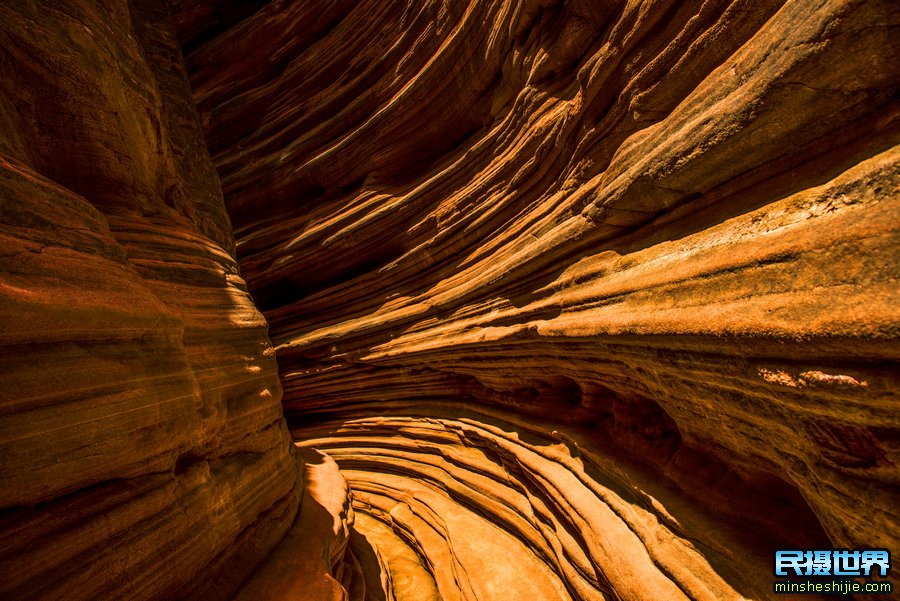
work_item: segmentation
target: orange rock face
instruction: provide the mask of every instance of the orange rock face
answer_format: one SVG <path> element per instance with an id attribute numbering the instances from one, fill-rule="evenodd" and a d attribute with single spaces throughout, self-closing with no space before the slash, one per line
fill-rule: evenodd
<path id="1" fill-rule="evenodd" d="M 521 1 L 351 0 L 52 0 L 0 4 L 0 154 L 0 483 L 0 598 L 468 600 L 699 600 L 772 598 L 772 556 L 777 548 L 880 547 L 900 553 L 900 403 L 898 399 L 898 292 L 900 15 L 893 0 Z"/>
<path id="2" fill-rule="evenodd" d="M 505 548 L 523 573 L 546 574 L 545 598 L 763 598 L 771 596 L 771 552 L 779 546 L 898 547 L 897 262 L 897 144 L 898 16 L 894 2 L 372 2 L 274 2 L 203 29 L 211 3 L 184 1 L 178 21 L 193 91 L 235 228 L 240 266 L 270 325 L 295 438 L 336 458 L 353 489 L 357 523 L 381 558 L 365 570 L 371 584 L 398 562 L 443 598 L 544 598 L 524 588 L 513 595 L 504 568 L 483 565 Z"/>
<path id="3" fill-rule="evenodd" d="M 233 256 L 233 239 L 214 168 L 205 149 L 169 17 L 153 2 L 6 2 L 0 3 L 0 74 L 4 83 L 0 104 L 0 442 L 0 599 L 119 599 L 228 598 L 245 577 L 281 539 L 296 515 L 302 484 L 280 408 L 281 388 L 264 318 L 254 307 Z"/>

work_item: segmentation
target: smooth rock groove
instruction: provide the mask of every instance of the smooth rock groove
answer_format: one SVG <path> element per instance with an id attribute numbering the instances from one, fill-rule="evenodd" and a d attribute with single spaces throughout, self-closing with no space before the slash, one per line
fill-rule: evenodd
<path id="1" fill-rule="evenodd" d="M 770 598 L 772 550 L 796 545 L 898 548 L 897 249 L 898 193 L 898 8 L 895 1 L 409 1 L 260 2 L 239 13 L 220 1 L 182 0 L 177 17 L 192 89 L 235 229 L 239 262 L 276 345 L 286 413 L 301 446 L 322 449 L 338 461 L 352 489 L 357 526 L 350 545 L 366 576 L 366 599 L 576 598 L 667 599 Z"/>
<path id="2" fill-rule="evenodd" d="M 776 548 L 883 547 L 900 554 L 900 456 L 898 240 L 900 168 L 900 7 L 892 0 L 0 0 L 0 582 L 3 599 L 602 600 L 770 599 Z"/>

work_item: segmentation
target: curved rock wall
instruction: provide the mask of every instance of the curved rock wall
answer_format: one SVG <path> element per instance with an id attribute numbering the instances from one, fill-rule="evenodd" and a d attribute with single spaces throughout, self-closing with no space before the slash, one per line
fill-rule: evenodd
<path id="1" fill-rule="evenodd" d="M 447 598 L 490 598 L 516 577 L 487 571 L 478 558 L 508 548 L 515 562 L 540 563 L 548 598 L 692 598 L 767 597 L 773 548 L 802 544 L 898 547 L 897 257 L 898 189 L 898 9 L 891 0 L 513 2 L 377 0 L 252 3 L 237 12 L 231 2 L 180 0 L 177 24 L 197 105 L 235 229 L 240 266 L 271 327 L 284 389 L 284 407 L 302 445 L 323 448 L 338 461 L 352 485 L 358 527 L 351 544 L 373 598 L 408 598 L 414 588 Z M 580 457 L 564 439 L 596 450 Z M 455 413 L 462 402 L 471 408 L 466 421 Z M 627 546 L 633 562 L 614 555 Z"/>
<path id="2" fill-rule="evenodd" d="M 281 388 L 264 318 L 253 305 L 233 255 L 233 238 L 216 174 L 206 151 L 168 13 L 155 0 L 0 2 L 0 348 L 0 596 L 5 599 L 124 599 L 227 598 L 282 537 L 294 519 L 303 485 L 280 407 Z"/>
<path id="3" fill-rule="evenodd" d="M 0 537 L 0 597 L 20 599 L 266 599 L 280 597 L 399 601 L 427 599 L 761 599 L 771 597 L 772 550 L 787 547 L 898 547 L 900 430 L 897 267 L 900 11 L 893 0 L 308 0 L 0 0 Z"/>

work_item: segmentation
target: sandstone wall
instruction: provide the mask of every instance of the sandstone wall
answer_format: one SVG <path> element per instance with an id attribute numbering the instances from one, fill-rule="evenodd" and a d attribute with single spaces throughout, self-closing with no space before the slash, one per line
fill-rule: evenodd
<path id="1" fill-rule="evenodd" d="M 0 0 L 0 597 L 19 599 L 445 599 L 771 599 L 772 550 L 786 547 L 900 547 L 897 261 L 900 11 L 893 0 L 459 0 Z"/>
<path id="2" fill-rule="evenodd" d="M 239 13 L 225 1 L 181 0 L 177 19 L 193 91 L 235 228 L 240 267 L 269 322 L 295 437 L 336 457 L 354 489 L 357 522 L 382 548 L 367 583 L 397 564 L 447 598 L 491 598 L 476 579 L 479 553 L 455 539 L 444 517 L 464 507 L 481 518 L 458 518 L 485 540 L 498 526 L 549 567 L 547 590 L 586 599 L 614 590 L 623 598 L 769 597 L 772 549 L 792 544 L 898 547 L 897 273 L 898 7 L 892 0 L 457 2 L 389 0 L 252 3 Z M 603 503 L 616 517 L 586 517 L 581 486 L 536 476 L 542 469 L 581 475 L 594 498 L 605 498 L 587 479 L 619 491 Z M 630 529 L 639 568 L 625 577 L 596 530 Z M 617 508 L 633 505 L 647 512 L 647 531 Z M 688 548 L 660 560 L 665 540 Z M 508 514 L 526 515 L 527 528 Z M 475 447 L 489 457 L 462 454 Z"/>
<path id="3" fill-rule="evenodd" d="M 166 4 L 140 0 L 0 1 L 0 391 L 0 597 L 7 599 L 123 599 L 226 598 L 278 542 L 294 520 L 303 486 L 280 408 L 281 388 L 265 320 L 253 305 L 235 261 L 233 237 L 218 181 L 204 144 Z"/>

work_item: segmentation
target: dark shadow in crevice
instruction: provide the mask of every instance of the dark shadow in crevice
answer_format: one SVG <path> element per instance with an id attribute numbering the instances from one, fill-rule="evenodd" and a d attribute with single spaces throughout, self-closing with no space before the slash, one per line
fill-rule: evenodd
<path id="1" fill-rule="evenodd" d="M 245 20 L 251 17 L 268 4 L 271 0 L 218 0 L 204 16 L 204 20 L 198 20 L 193 23 L 189 23 L 190 6 L 184 5 L 199 4 L 188 0 L 180 0 L 173 12 L 178 13 L 179 9 L 186 13 L 185 18 L 176 19 L 177 34 L 184 54 L 186 55 Z"/>

